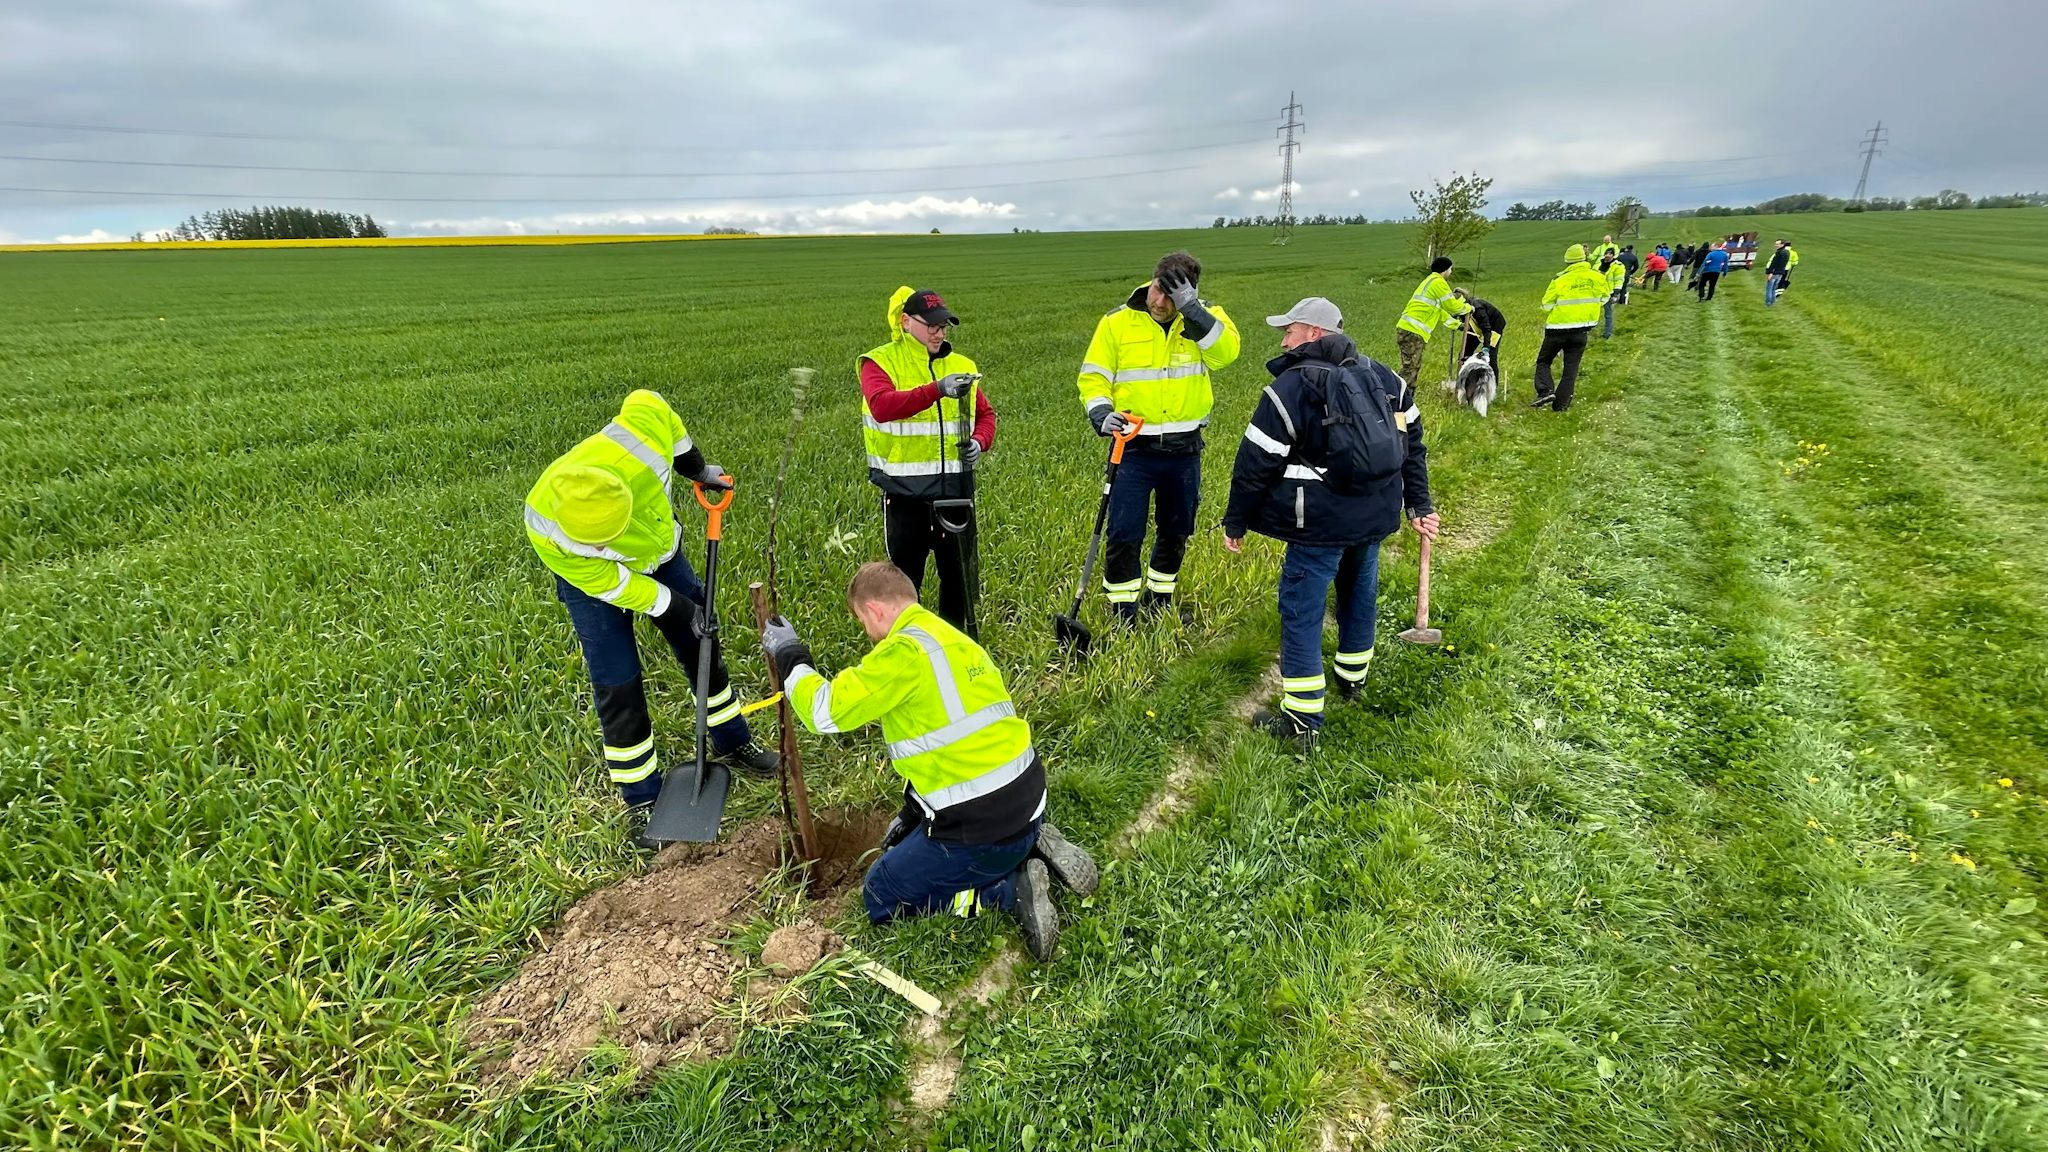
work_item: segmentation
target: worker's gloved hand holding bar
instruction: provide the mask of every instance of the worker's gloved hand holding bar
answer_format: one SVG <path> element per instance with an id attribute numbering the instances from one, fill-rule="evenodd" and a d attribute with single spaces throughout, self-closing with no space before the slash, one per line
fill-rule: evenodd
<path id="1" fill-rule="evenodd" d="M 950 399 L 961 399 L 967 396 L 970 389 L 981 377 L 979 373 L 956 372 L 940 378 L 936 382 L 940 395 Z"/>
<path id="2" fill-rule="evenodd" d="M 1088 415 L 1098 435 L 1115 437 L 1133 425 L 1128 415 L 1106 404 L 1101 404 L 1090 410 Z"/>
<path id="3" fill-rule="evenodd" d="M 767 621 L 762 631 L 762 644 L 778 674 L 786 678 L 793 669 L 801 665 L 815 666 L 815 660 L 807 646 L 800 640 L 792 623 L 784 616 L 778 614 Z"/>
<path id="4" fill-rule="evenodd" d="M 731 478 L 720 466 L 707 462 L 695 473 L 688 477 L 696 483 L 718 491 L 729 491 L 733 486 Z"/>

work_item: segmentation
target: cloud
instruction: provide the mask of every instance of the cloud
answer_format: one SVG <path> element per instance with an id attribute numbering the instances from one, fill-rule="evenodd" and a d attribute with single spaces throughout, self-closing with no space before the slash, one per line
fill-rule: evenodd
<path id="1" fill-rule="evenodd" d="M 1353 199 L 1360 197 L 1360 189 L 1354 188 L 1349 190 L 1347 197 Z"/>
<path id="2" fill-rule="evenodd" d="M 909 200 L 886 201 L 862 200 L 837 205 L 801 207 L 738 203 L 711 208 L 651 208 L 640 210 L 513 216 L 482 215 L 400 220 L 388 225 L 392 235 L 423 236 L 460 235 L 637 234 L 694 234 L 713 227 L 739 227 L 766 233 L 818 233 L 878 231 L 913 223 L 920 230 L 935 226 L 956 226 L 1018 218 L 1018 205 L 1008 202 L 986 202 L 973 197 L 955 200 L 919 196 Z"/>
<path id="3" fill-rule="evenodd" d="M 1251 199 L 1255 201 L 1267 201 L 1277 199 L 1281 193 L 1281 189 L 1277 188 L 1254 190 L 1251 194 Z M 1303 189 L 1301 182 L 1297 181 L 1286 187 L 1296 195 L 1300 195 Z"/>
<path id="4" fill-rule="evenodd" d="M 96 228 L 85 234 L 59 234 L 54 241 L 60 244 L 101 244 L 127 241 L 131 238 L 126 235 L 118 235 Z"/>
<path id="5" fill-rule="evenodd" d="M 1201 226 L 1226 202 L 1276 199 L 1275 125 L 1293 83 L 1307 124 L 1295 162 L 1298 210 L 1405 215 L 1408 191 L 1461 170 L 1493 177 L 1495 210 L 1517 199 L 1609 200 L 1631 193 L 1662 209 L 1812 190 L 1847 195 L 1857 178 L 1855 139 L 1883 114 L 1891 141 L 1870 175 L 1874 195 L 2034 187 L 2048 127 L 2034 94 L 2048 6 L 2003 0 L 1827 0 L 1643 6 L 1625 24 L 1573 25 L 1558 0 L 1486 7 L 1487 36 L 1536 66 L 1467 68 L 1449 85 L 1429 53 L 1390 52 L 1370 70 L 1299 70 L 1300 39 L 1270 36 L 1271 27 L 1313 27 L 1318 43 L 1435 43 L 1444 28 L 1438 11 L 1281 0 L 1176 5 L 1063 1 L 987 6 L 933 40 L 827 0 L 785 0 L 770 22 L 706 0 L 435 0 L 357 0 L 340 21 L 324 6 L 215 0 L 152 5 L 17 3 L 0 25 L 0 106 L 33 108 L 36 123 L 151 129 L 143 132 L 0 128 L 2 184 L 92 192 L 0 192 L 0 229 L 21 237 L 162 229 L 197 211 L 264 203 L 303 204 L 422 224 L 461 219 L 549 230 L 609 216 L 613 227 L 756 226 L 790 231 Z M 1557 115 L 1555 68 L 1588 59 L 1642 60 L 1645 45 L 1748 44 L 1716 60 L 1713 100 L 1674 71 L 1585 118 Z M 947 95 L 942 117 L 906 113 L 902 76 Z M 1429 91 L 1426 108 L 1379 98 L 1386 92 Z M 1223 78 L 1194 95 L 1181 90 L 1187 75 Z M 934 209 L 968 201 L 1009 211 Z"/>

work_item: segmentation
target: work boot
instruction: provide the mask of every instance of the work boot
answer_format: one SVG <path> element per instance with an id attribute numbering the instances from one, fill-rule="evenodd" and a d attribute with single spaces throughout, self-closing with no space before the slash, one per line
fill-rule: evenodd
<path id="1" fill-rule="evenodd" d="M 1260 708 L 1251 718 L 1252 727 L 1290 745 L 1297 755 L 1308 755 L 1316 749 L 1319 731 L 1282 710 L 1277 712 Z"/>
<path id="2" fill-rule="evenodd" d="M 1028 858 L 1015 874 L 1016 905 L 1013 914 L 1019 923 L 1029 952 L 1036 962 L 1044 963 L 1050 960 L 1056 948 L 1059 932 L 1056 912 L 1051 899 L 1051 882 L 1046 863 L 1034 855 Z"/>
<path id="3" fill-rule="evenodd" d="M 1099 886 L 1100 874 L 1097 864 L 1086 851 L 1065 838 L 1049 820 L 1042 824 L 1032 856 L 1045 862 L 1054 876 L 1076 893 L 1083 896 L 1091 895 Z"/>
<path id="4" fill-rule="evenodd" d="M 647 828 L 654 806 L 653 800 L 627 806 L 625 813 L 625 819 L 628 844 L 638 851 L 648 853 L 657 852 L 667 842 L 651 838 L 647 833 Z"/>
<path id="5" fill-rule="evenodd" d="M 1555 399 L 1554 394 L 1547 393 L 1539 395 L 1530 405 L 1531 408 L 1541 408 L 1552 405 Z"/>
<path id="6" fill-rule="evenodd" d="M 715 758 L 732 769 L 760 778 L 772 778 L 776 776 L 781 764 L 779 752 L 769 750 L 751 739 L 734 749 L 718 751 Z"/>
<path id="7" fill-rule="evenodd" d="M 1339 677 L 1337 681 L 1338 695 L 1343 702 L 1355 702 L 1362 697 L 1365 686 L 1365 681 L 1351 681 Z"/>
<path id="8" fill-rule="evenodd" d="M 1147 588 L 1142 595 L 1139 607 L 1142 615 L 1147 618 L 1158 616 L 1175 607 L 1175 597 L 1169 593 L 1157 593 Z M 1192 612 L 1189 606 L 1183 603 L 1179 605 L 1175 616 L 1184 627 L 1192 624 Z"/>
<path id="9" fill-rule="evenodd" d="M 1113 623 L 1127 627 L 1135 627 L 1139 621 L 1139 605 L 1135 602 L 1117 602 L 1109 604 Z"/>

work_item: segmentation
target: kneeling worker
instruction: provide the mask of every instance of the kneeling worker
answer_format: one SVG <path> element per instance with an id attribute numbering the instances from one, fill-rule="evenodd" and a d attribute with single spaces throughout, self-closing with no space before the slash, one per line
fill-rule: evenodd
<path id="1" fill-rule="evenodd" d="M 1281 330 L 1282 354 L 1266 363 L 1275 378 L 1258 402 L 1237 453 L 1223 528 L 1227 550 L 1240 553 L 1248 529 L 1287 543 L 1278 589 L 1283 693 L 1279 711 L 1255 714 L 1254 725 L 1309 752 L 1323 723 L 1326 692 L 1322 645 L 1326 601 L 1335 583 L 1339 632 L 1335 664 L 1340 693 L 1347 701 L 1362 693 L 1374 651 L 1380 543 L 1400 527 L 1403 507 L 1419 533 L 1434 540 L 1439 522 L 1431 503 L 1420 413 L 1412 387 L 1386 366 L 1360 355 L 1332 301 L 1309 297 L 1267 323 Z"/>
<path id="2" fill-rule="evenodd" d="M 660 847 L 645 837 L 645 824 L 662 785 L 634 629 L 635 616 L 647 616 L 694 679 L 700 642 L 693 620 L 703 603 L 704 588 L 684 554 L 682 531 L 670 502 L 676 477 L 721 490 L 732 486 L 720 468 L 706 462 L 678 416 L 657 392 L 637 389 L 628 395 L 615 419 L 550 464 L 527 495 L 524 516 L 530 545 L 551 572 L 581 645 L 594 694 L 608 769 L 628 808 L 629 838 L 642 850 Z M 707 705 L 711 751 L 730 767 L 761 776 L 774 776 L 781 760 L 753 741 L 715 644 Z"/>
<path id="3" fill-rule="evenodd" d="M 792 711 L 813 733 L 837 733 L 880 722 L 894 770 L 906 780 L 904 809 L 885 840 L 885 850 L 866 875 L 862 894 L 871 923 L 947 911 L 966 917 L 984 909 L 1000 909 L 1018 918 L 1031 954 L 1042 963 L 1054 954 L 1058 932 L 1047 870 L 1086 895 L 1100 878 L 1094 861 L 1046 821 L 1046 778 L 1026 721 L 1017 715 L 999 671 L 979 644 L 918 603 L 915 589 L 903 572 L 887 562 L 870 562 L 858 570 L 848 589 L 848 606 L 875 646 L 858 666 L 827 680 L 787 619 L 773 618 L 762 636 L 764 646 L 782 676 Z"/>

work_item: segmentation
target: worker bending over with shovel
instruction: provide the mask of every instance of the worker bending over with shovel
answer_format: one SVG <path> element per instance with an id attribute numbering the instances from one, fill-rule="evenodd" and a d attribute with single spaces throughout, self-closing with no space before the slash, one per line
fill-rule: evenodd
<path id="1" fill-rule="evenodd" d="M 863 354 L 858 363 L 870 480 L 881 489 L 886 548 L 890 559 L 920 589 L 928 556 L 937 558 L 940 616 L 970 635 L 977 635 L 974 608 L 978 572 L 973 473 L 982 454 L 993 448 L 996 420 L 973 361 L 955 351 L 948 336 L 959 320 L 936 293 L 901 286 L 892 296 L 885 311 L 891 341 Z"/>
<path id="2" fill-rule="evenodd" d="M 1161 257 L 1150 280 L 1099 321 L 1077 378 L 1080 397 L 1089 422 L 1100 436 L 1114 436 L 1130 427 L 1134 416 L 1140 423 L 1115 475 L 1109 498 L 1102 588 L 1118 621 L 1134 624 L 1141 610 L 1156 613 L 1172 606 L 1188 540 L 1193 535 L 1201 485 L 1202 432 L 1214 404 L 1210 373 L 1231 364 L 1239 354 L 1240 336 L 1228 314 L 1198 297 L 1201 264 L 1184 250 Z M 1141 576 L 1140 559 L 1148 518 L 1156 506 L 1155 537 L 1150 559 Z"/>
<path id="3" fill-rule="evenodd" d="M 1324 719 L 1326 688 L 1322 645 L 1325 604 L 1334 581 L 1339 631 L 1335 667 L 1341 697 L 1355 700 L 1363 691 L 1374 652 L 1379 551 L 1383 539 L 1400 528 L 1403 506 L 1419 534 L 1434 540 L 1439 522 L 1431 504 L 1420 414 L 1413 388 L 1388 367 L 1362 355 L 1341 328 L 1341 312 L 1326 298 L 1308 298 L 1267 323 L 1281 330 L 1282 354 L 1266 363 L 1274 382 L 1263 391 L 1237 452 L 1223 528 L 1226 549 L 1239 554 L 1248 529 L 1287 543 L 1278 589 L 1283 694 L 1278 712 L 1256 712 L 1252 724 L 1306 752 L 1313 750 Z"/>
<path id="4" fill-rule="evenodd" d="M 1046 821 L 1046 774 L 1025 719 L 1017 715 L 1000 673 L 982 646 L 920 604 L 909 578 L 892 564 L 874 561 L 859 568 L 848 589 L 846 603 L 874 645 L 859 665 L 827 680 L 787 619 L 774 617 L 763 630 L 763 644 L 783 679 L 793 714 L 814 733 L 839 733 L 879 722 L 894 770 L 906 780 L 904 808 L 883 840 L 885 850 L 866 875 L 862 894 L 871 923 L 948 911 L 964 917 L 995 908 L 1016 917 L 1034 959 L 1049 961 L 1059 936 L 1047 870 L 1084 895 L 1094 890 L 1100 876 L 1094 861 Z"/>
<path id="5" fill-rule="evenodd" d="M 548 465 L 528 494 L 523 515 L 529 542 L 551 573 L 578 638 L 592 685 L 607 765 L 628 809 L 629 839 L 642 850 L 660 847 L 645 836 L 646 822 L 664 780 L 654 740 L 634 628 L 635 618 L 645 616 L 659 631 L 684 667 L 696 675 L 700 642 L 695 620 L 703 605 L 704 587 L 684 554 L 682 529 L 670 501 L 677 476 L 715 490 L 732 487 L 722 469 L 707 462 L 680 418 L 658 393 L 643 389 L 630 392 L 613 421 Z M 754 742 L 714 641 L 707 720 L 712 753 L 731 768 L 772 778 L 781 758 Z"/>

